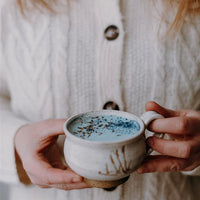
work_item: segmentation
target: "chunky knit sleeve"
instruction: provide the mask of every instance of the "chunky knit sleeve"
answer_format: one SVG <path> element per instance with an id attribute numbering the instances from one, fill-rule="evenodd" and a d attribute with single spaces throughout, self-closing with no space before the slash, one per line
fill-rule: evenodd
<path id="1" fill-rule="evenodd" d="M 26 120 L 20 118 L 13 113 L 10 105 L 11 99 L 9 95 L 9 90 L 6 79 L 7 75 L 6 76 L 5 69 L 6 65 L 4 61 L 4 58 L 2 48 L 3 45 L 2 36 L 3 31 L 2 26 L 2 16 L 0 15 L 0 48 L 0 181 L 11 183 L 17 183 L 19 180 L 17 173 L 15 161 L 14 139 L 15 134 L 16 132 L 22 125 L 27 124 Z"/>

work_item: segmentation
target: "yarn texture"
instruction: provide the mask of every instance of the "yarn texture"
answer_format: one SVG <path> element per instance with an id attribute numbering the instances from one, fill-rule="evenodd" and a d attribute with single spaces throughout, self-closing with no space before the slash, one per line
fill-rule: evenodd
<path id="1" fill-rule="evenodd" d="M 33 200 L 100 200 L 104 199 L 115 200 L 166 200 L 170 199 L 183 200 L 196 199 L 200 198 L 199 186 L 200 182 L 200 172 L 198 168 L 188 174 L 196 176 L 185 175 L 179 172 L 167 173 L 156 173 L 140 175 L 133 173 L 127 182 L 112 192 L 108 192 L 101 189 L 89 189 L 70 191 L 64 191 L 52 189 L 44 190 L 34 186 L 25 186 L 19 179 L 19 173 L 16 168 L 14 148 L 13 142 L 16 131 L 23 125 L 50 118 L 67 118 L 74 114 L 95 110 L 101 110 L 106 102 L 111 101 L 115 102 L 120 109 L 140 116 L 145 111 L 144 106 L 147 101 L 153 100 L 171 109 L 200 109 L 200 16 L 193 17 L 191 24 L 188 20 L 173 39 L 165 35 L 170 23 L 173 19 L 174 11 L 165 12 L 165 5 L 161 1 L 127 0 L 122 1 L 116 0 L 73 0 L 68 3 L 63 0 L 60 6 L 60 12 L 56 14 L 46 12 L 32 11 L 23 17 L 14 2 L 8 2 L 1 8 L 0 78 L 0 181 L 10 183 L 10 199 Z M 119 31 L 119 36 L 114 40 L 106 40 L 104 31 L 111 25 L 115 25 Z"/>

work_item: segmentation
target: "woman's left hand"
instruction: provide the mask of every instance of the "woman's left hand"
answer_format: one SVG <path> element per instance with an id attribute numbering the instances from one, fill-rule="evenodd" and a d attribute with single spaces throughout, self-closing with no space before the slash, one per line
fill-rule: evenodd
<path id="1" fill-rule="evenodd" d="M 169 135 L 171 139 L 163 139 L 156 137 L 149 137 L 147 140 L 147 144 L 154 150 L 160 153 L 162 155 L 151 155 L 147 157 L 147 158 L 137 170 L 138 173 L 162 172 L 171 171 L 190 171 L 194 169 L 200 165 L 200 112 L 191 110 L 182 110 L 176 111 L 167 109 L 159 105 L 154 102 L 148 102 L 146 105 L 146 111 L 153 110 L 159 113 L 166 118 L 154 120 L 149 126 L 149 130 L 158 133 L 165 133 Z"/>

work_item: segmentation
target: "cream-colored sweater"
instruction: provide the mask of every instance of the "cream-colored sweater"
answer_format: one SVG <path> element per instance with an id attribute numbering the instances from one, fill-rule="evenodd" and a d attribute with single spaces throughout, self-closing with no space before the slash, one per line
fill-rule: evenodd
<path id="1" fill-rule="evenodd" d="M 101 109 L 107 101 L 114 101 L 119 105 L 120 109 L 140 115 L 144 112 L 144 106 L 147 101 L 154 100 L 164 106 L 174 109 L 190 108 L 188 109 L 200 109 L 200 16 L 193 19 L 192 23 L 186 22 L 182 29 L 174 39 L 164 36 L 168 26 L 173 18 L 175 7 L 166 12 L 165 6 L 161 0 L 154 1 L 140 0 L 71 0 L 68 5 L 63 0 L 58 8 L 59 14 L 55 15 L 47 13 L 30 12 L 26 17 L 22 17 L 18 9 L 14 3 L 5 5 L 1 11 L 1 26 L 0 91 L 0 181 L 9 183 L 10 189 L 10 199 L 31 200 L 103 200 L 157 200 L 163 200 L 172 199 L 179 200 L 200 199 L 200 193 L 199 188 L 200 180 L 198 176 L 187 176 L 180 173 L 157 173 L 141 175 L 133 173 L 127 182 L 112 192 L 107 192 L 101 189 L 91 189 L 71 191 L 49 190 L 44 190 L 33 186 L 27 187 L 20 183 L 16 169 L 13 142 L 13 138 L 18 128 L 24 124 L 50 118 L 66 118 L 76 113 Z M 117 39 L 110 41 L 105 38 L 104 31 L 110 24 L 118 27 L 120 35 Z M 199 168 L 190 174 L 200 175 Z"/>

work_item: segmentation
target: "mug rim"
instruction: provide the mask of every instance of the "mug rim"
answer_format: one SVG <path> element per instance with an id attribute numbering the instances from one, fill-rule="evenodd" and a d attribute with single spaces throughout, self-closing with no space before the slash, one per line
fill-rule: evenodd
<path id="1" fill-rule="evenodd" d="M 85 112 L 73 115 L 66 120 L 64 124 L 64 132 L 67 139 L 67 137 L 70 139 L 79 143 L 91 146 L 96 145 L 94 146 L 103 145 L 112 145 L 126 144 L 133 141 L 133 140 L 137 140 L 138 138 L 142 136 L 145 130 L 145 126 L 143 120 L 139 117 L 131 113 L 125 112 L 126 111 L 108 110 L 102 110 L 98 111 L 93 111 Z M 95 141 L 84 139 L 81 138 L 76 136 L 72 133 L 69 131 L 68 126 L 73 120 L 83 115 L 93 116 L 108 115 L 112 115 L 112 114 L 130 119 L 134 119 L 136 118 L 138 123 L 140 124 L 140 130 L 132 136 L 128 138 L 120 140 L 114 141 Z"/>

